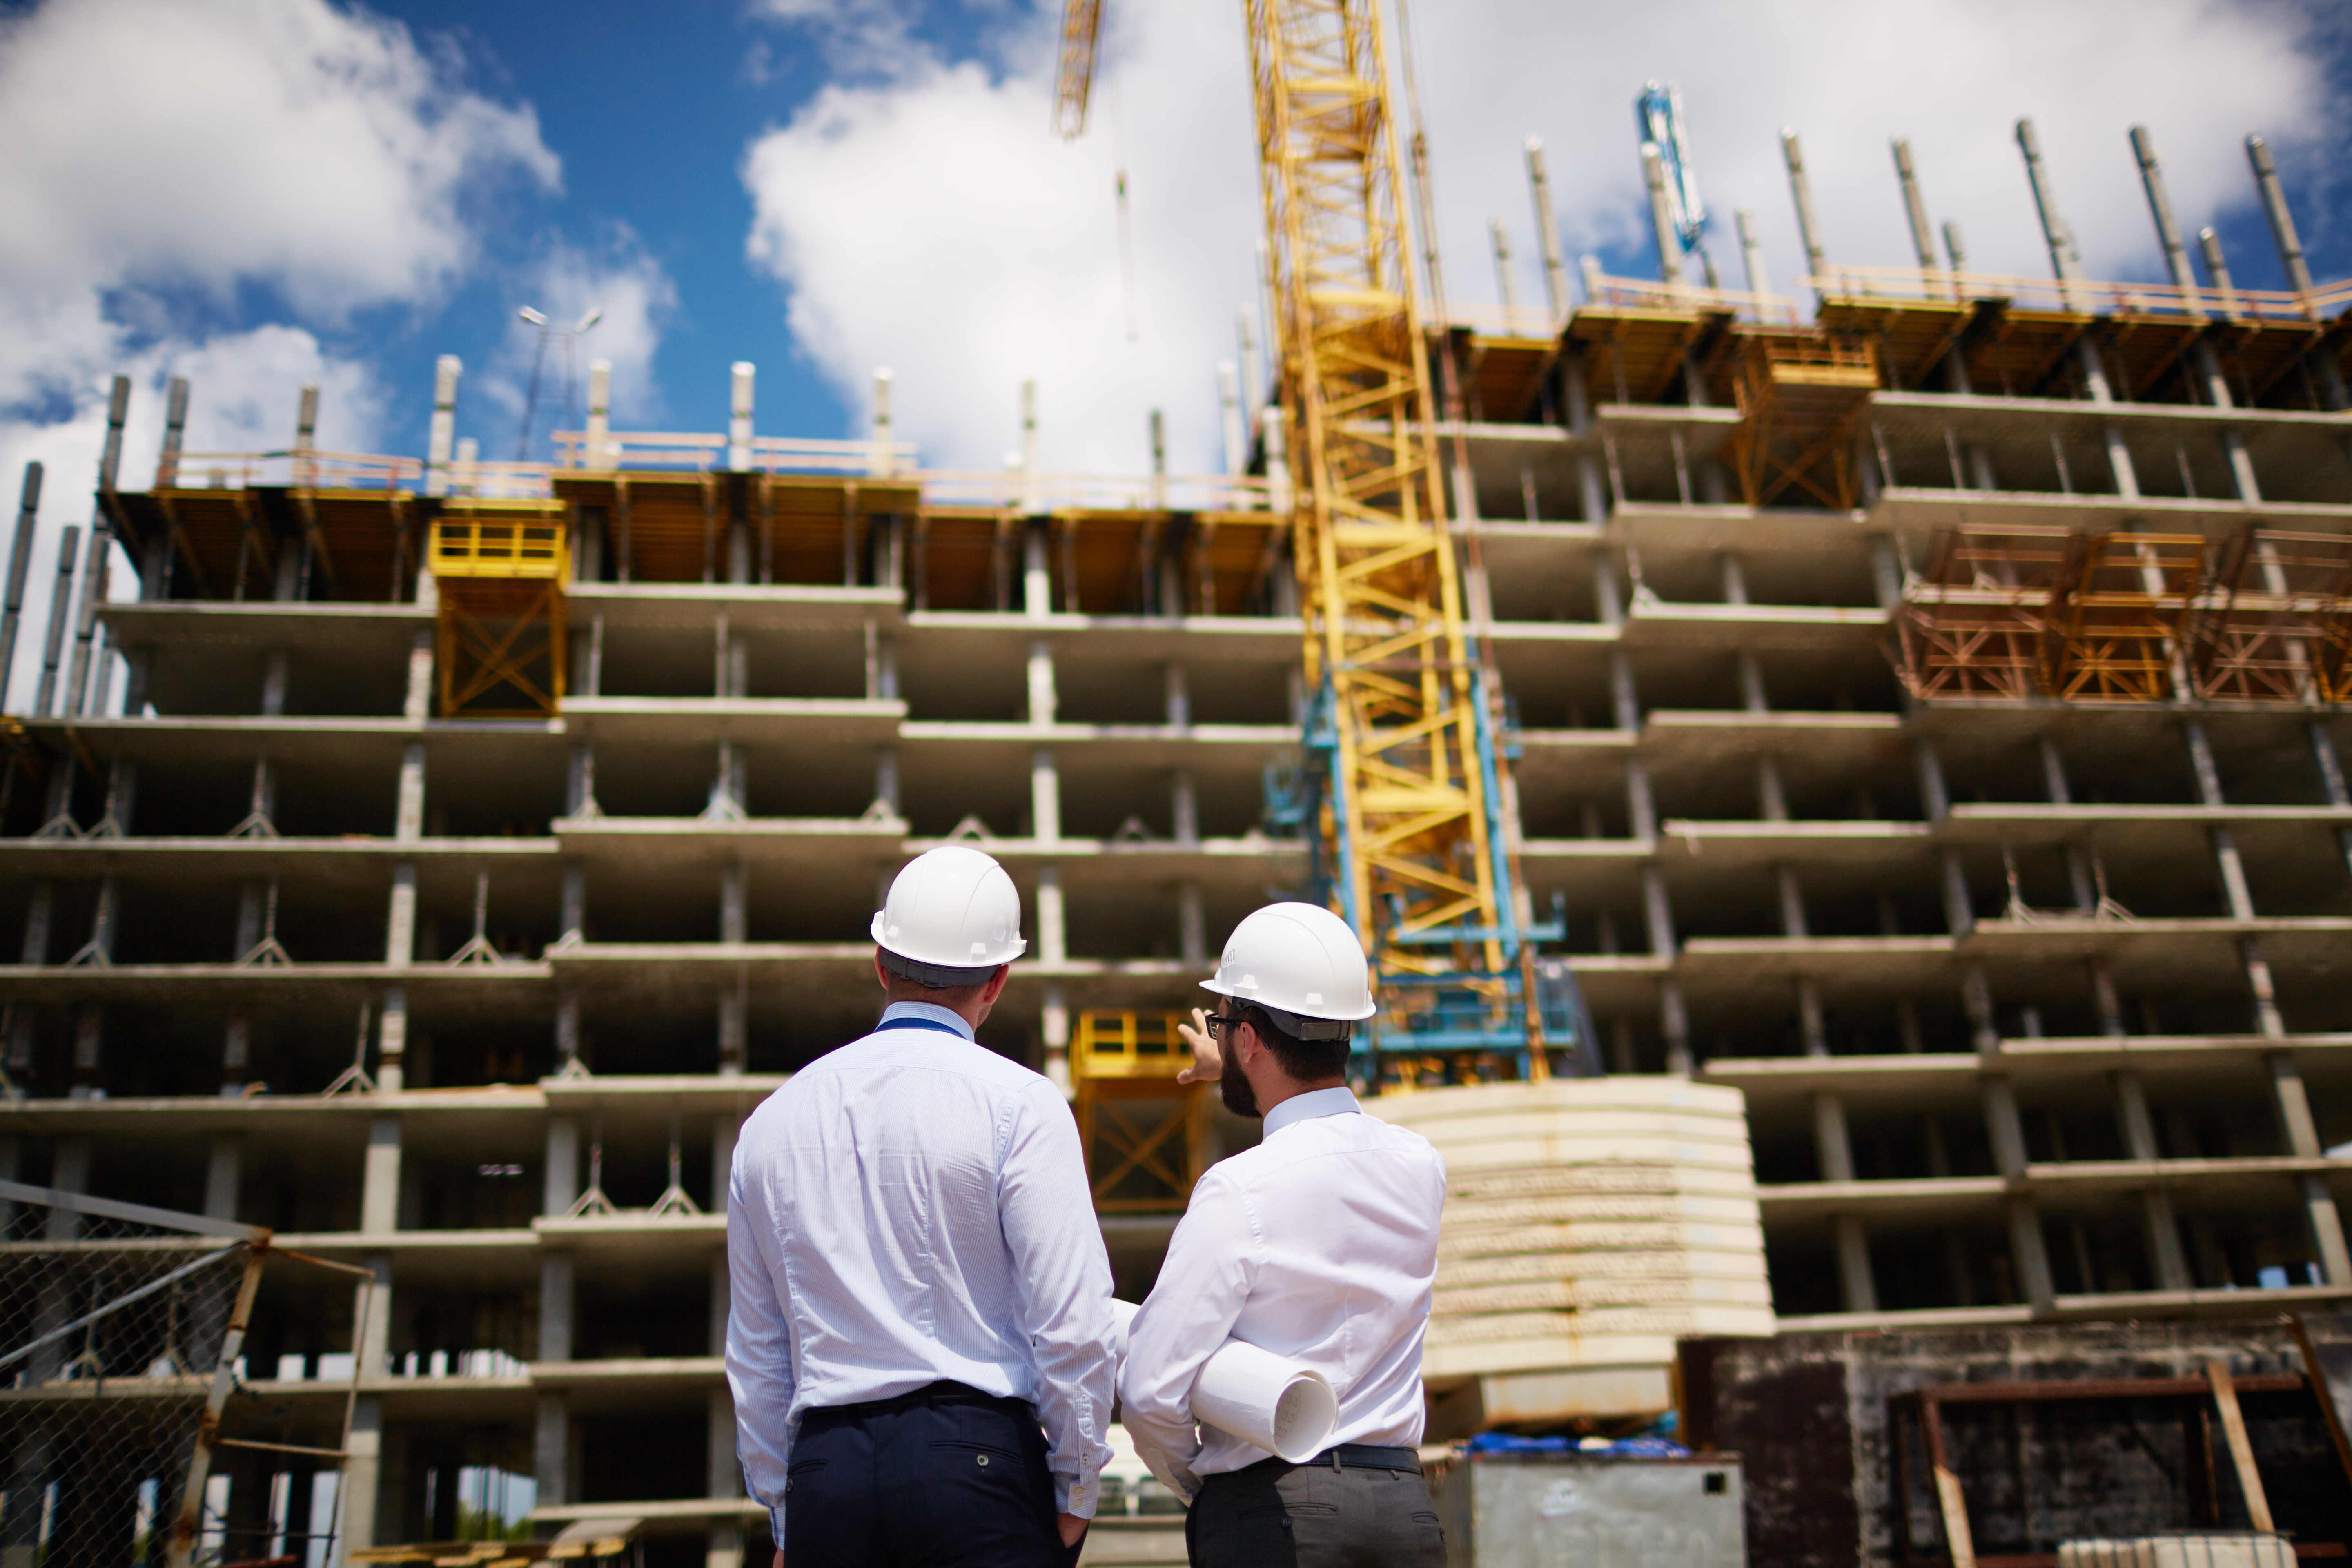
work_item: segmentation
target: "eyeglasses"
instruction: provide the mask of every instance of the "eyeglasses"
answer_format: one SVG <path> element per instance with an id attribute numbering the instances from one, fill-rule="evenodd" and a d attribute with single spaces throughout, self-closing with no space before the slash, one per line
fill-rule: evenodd
<path id="1" fill-rule="evenodd" d="M 1244 1024 L 1247 1020 L 1242 1016 L 1213 1014 L 1206 1016 L 1205 1021 L 1208 1031 L 1213 1039 L 1221 1031 L 1229 1030 Z"/>

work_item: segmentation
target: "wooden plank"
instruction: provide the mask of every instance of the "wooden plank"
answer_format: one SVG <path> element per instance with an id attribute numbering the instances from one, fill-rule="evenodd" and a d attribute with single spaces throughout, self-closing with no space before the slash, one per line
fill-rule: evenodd
<path id="1" fill-rule="evenodd" d="M 1952 1568 L 1979 1568 L 1960 1482 L 1949 1463 L 1937 1401 L 1923 1396 L 1920 1400 L 1921 1420 Z"/>
<path id="2" fill-rule="evenodd" d="M 2274 1531 L 2274 1523 L 2253 1456 L 2235 1385 L 2224 1360 L 2213 1358 L 2207 1362 L 2208 1378 L 2223 1423 L 2225 1436 L 2254 1531 L 2267 1533 Z"/>
<path id="3" fill-rule="evenodd" d="M 2304 1316 L 2293 1315 L 2288 1321 L 2299 1347 L 2325 1422 L 2347 1479 L 2352 1479 L 2352 1436 L 2347 1436 L 2347 1426 L 2352 1426 L 2352 1345 L 2334 1340 L 2323 1346 L 2315 1340 Z M 2338 1325 L 2346 1321 L 2342 1316 L 2322 1321 Z"/>

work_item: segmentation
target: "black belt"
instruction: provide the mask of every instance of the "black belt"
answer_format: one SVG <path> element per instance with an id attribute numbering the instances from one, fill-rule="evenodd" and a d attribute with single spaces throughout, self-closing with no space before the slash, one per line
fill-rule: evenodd
<path id="1" fill-rule="evenodd" d="M 893 1414 L 928 1406 L 967 1405 L 985 1407 L 1034 1419 L 1034 1409 L 1029 1402 L 1005 1396 L 996 1396 L 951 1380 L 941 1380 L 901 1394 L 882 1399 L 833 1406 L 814 1407 L 804 1413 L 803 1421 L 855 1419 L 876 1415 Z"/>
<path id="2" fill-rule="evenodd" d="M 1300 1465 L 1292 1465 L 1276 1457 L 1244 1468 L 1248 1470 L 1273 1469 L 1286 1471 L 1298 1468 L 1326 1466 L 1335 1469 L 1358 1468 L 1423 1473 L 1415 1448 L 1408 1447 L 1344 1443 L 1327 1449 Z"/>

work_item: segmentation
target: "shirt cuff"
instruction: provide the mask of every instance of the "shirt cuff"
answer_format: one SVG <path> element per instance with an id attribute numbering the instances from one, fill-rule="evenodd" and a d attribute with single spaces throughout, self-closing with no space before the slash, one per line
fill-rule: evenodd
<path id="1" fill-rule="evenodd" d="M 1064 1483 L 1057 1488 L 1057 1512 L 1089 1520 L 1095 1517 L 1099 1500 L 1099 1474 Z"/>

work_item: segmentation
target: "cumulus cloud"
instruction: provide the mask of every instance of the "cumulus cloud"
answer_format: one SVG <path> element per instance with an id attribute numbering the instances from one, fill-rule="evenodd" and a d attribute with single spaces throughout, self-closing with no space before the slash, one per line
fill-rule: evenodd
<path id="1" fill-rule="evenodd" d="M 1701 184 L 1723 231 L 1709 245 L 1730 287 L 1738 279 L 1730 210 L 1755 208 L 1773 277 L 1785 289 L 1803 268 L 1778 147 L 1783 124 L 1801 131 L 1832 261 L 1902 266 L 1911 256 L 1887 142 L 1909 135 L 1935 220 L 1958 220 L 1975 268 L 2042 277 L 2048 268 L 2011 126 L 2032 115 L 2091 276 L 2156 276 L 2159 268 L 2126 132 L 2145 122 L 2164 157 L 2176 209 L 2190 227 L 2252 202 L 2241 138 L 2260 130 L 2294 162 L 2344 127 L 2314 39 L 2322 16 L 2291 3 L 2139 0 L 1697 0 L 1645 7 L 1490 0 L 1414 11 L 1416 54 L 1450 289 L 1465 303 L 1494 299 L 1486 222 L 1500 216 L 1513 235 L 1521 301 L 1541 298 L 1520 144 L 1541 135 L 1569 255 L 1593 249 L 1653 276 L 1631 101 L 1645 79 L 1675 80 L 1686 99 Z M 1040 378 L 1048 466 L 1140 468 L 1145 408 L 1168 407 L 1181 465 L 1215 464 L 1214 362 L 1233 357 L 1234 311 L 1256 299 L 1253 254 L 1261 226 L 1240 7 L 1108 3 L 1093 129 L 1075 148 L 1048 135 L 1057 5 L 998 22 L 991 64 L 951 64 L 917 49 L 892 78 L 827 89 L 747 149 L 741 173 L 755 206 L 748 253 L 781 283 L 796 342 L 854 408 L 875 364 L 898 372 L 897 414 L 934 463 L 992 464 L 1013 440 L 1017 381 Z M 1111 184 L 1124 167 L 1132 193 L 1139 342 L 1128 342 Z"/>
<path id="2" fill-rule="evenodd" d="M 1234 310 L 1252 296 L 1256 192 L 1238 8 L 1134 7 L 1114 15 L 1108 48 L 1157 63 L 1100 85 L 1087 138 L 1066 144 L 1048 130 L 1053 38 L 1039 17 L 1004 46 L 1005 66 L 919 58 L 893 81 L 830 87 L 747 150 L 741 172 L 756 209 L 748 253 L 788 290 L 787 319 L 799 346 L 852 407 L 865 407 L 873 368 L 895 369 L 894 419 L 933 465 L 993 468 L 1018 440 L 1018 383 L 1039 381 L 1044 461 L 1052 468 L 1135 473 L 1146 467 L 1148 410 L 1167 409 L 1175 467 L 1197 472 L 1216 466 L 1215 360 L 1234 357 Z M 1129 191 L 1133 288 L 1121 268 L 1116 184 L 1123 169 Z"/>
<path id="3" fill-rule="evenodd" d="M 475 259 L 487 203 L 504 188 L 554 189 L 562 173 L 529 108 L 500 105 L 466 87 L 458 60 L 424 49 L 401 25 L 320 0 L 223 0 L 195 7 L 163 0 L 51 0 L 0 23 L 0 461 L 10 499 L 27 458 L 47 465 L 40 567 L 63 524 L 87 522 L 110 374 L 130 374 L 136 384 L 123 479 L 143 483 L 160 431 L 162 384 L 174 373 L 195 384 L 188 445 L 216 449 L 284 446 L 290 439 L 299 386 L 321 385 L 321 445 L 369 450 L 379 437 L 384 400 L 365 364 L 321 341 L 358 308 L 435 302 Z M 262 321 L 248 319 L 255 298 L 272 301 Z"/>

